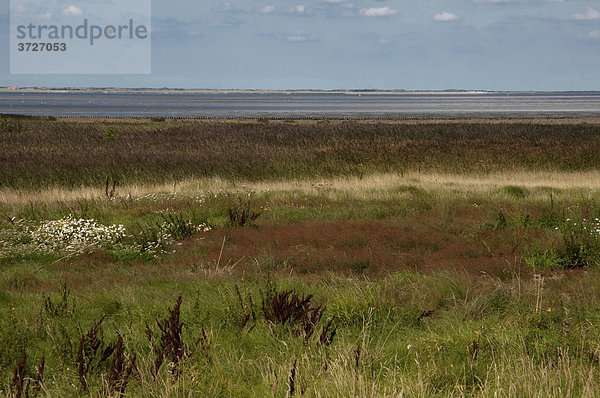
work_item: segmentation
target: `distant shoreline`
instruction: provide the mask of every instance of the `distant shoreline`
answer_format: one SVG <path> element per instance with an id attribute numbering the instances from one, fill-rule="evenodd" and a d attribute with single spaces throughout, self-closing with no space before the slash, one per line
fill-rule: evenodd
<path id="1" fill-rule="evenodd" d="M 392 90 L 360 89 L 318 90 L 307 89 L 303 90 L 266 90 L 234 89 L 188 89 L 166 88 L 88 88 L 66 87 L 60 88 L 38 87 L 0 87 L 0 92 L 54 93 L 116 93 L 120 94 L 127 93 L 186 94 L 268 94 L 326 94 L 367 95 L 408 95 L 412 94 L 423 95 L 444 95 L 453 94 L 457 95 L 466 94 L 492 94 L 497 92 L 482 90 L 456 90 L 452 89 L 446 90 Z"/>
<path id="2" fill-rule="evenodd" d="M 307 89 L 281 90 L 253 89 L 194 89 L 172 88 L 126 88 L 104 87 L 87 88 L 83 87 L 19 87 L 1 86 L 0 93 L 52 93 L 63 94 L 68 93 L 101 94 L 176 94 L 231 95 L 249 94 L 260 95 L 308 95 L 306 94 L 363 96 L 376 95 L 478 95 L 580 95 L 600 94 L 600 91 L 589 90 L 585 91 L 572 90 L 568 91 L 547 91 L 525 90 L 504 91 L 494 90 L 474 90 L 458 89 L 436 90 L 418 90 L 396 89 L 387 90 L 379 89 L 335 89 L 329 90 Z"/>

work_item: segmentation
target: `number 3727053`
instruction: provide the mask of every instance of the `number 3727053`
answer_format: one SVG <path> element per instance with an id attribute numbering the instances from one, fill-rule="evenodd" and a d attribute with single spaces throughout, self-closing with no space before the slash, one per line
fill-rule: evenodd
<path id="1" fill-rule="evenodd" d="M 67 46 L 66 43 L 18 43 L 18 51 L 23 52 L 63 52 L 67 50 Z"/>

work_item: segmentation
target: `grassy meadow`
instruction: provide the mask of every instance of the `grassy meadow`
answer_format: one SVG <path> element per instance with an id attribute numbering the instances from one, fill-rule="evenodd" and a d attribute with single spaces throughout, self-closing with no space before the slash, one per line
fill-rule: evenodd
<path id="1" fill-rule="evenodd" d="M 2 116 L 0 120 L 0 325 L 0 396 L 21 397 L 204 397 L 594 397 L 600 395 L 600 119 L 523 120 L 311 121 L 62 119 Z"/>

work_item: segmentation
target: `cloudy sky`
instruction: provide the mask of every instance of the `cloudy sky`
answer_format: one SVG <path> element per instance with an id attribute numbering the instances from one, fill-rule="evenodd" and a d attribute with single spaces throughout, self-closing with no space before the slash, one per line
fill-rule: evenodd
<path id="1" fill-rule="evenodd" d="M 321 89 L 351 88 L 418 89 L 562 90 L 600 90 L 600 0 L 252 0 L 155 0 L 152 4 L 152 75 L 9 75 L 9 8 L 7 0 L 3 0 L 0 10 L 0 50 L 8 56 L 0 58 L 0 86 L 81 86 L 288 89 L 310 88 Z M 52 0 L 66 10 L 74 1 Z"/>

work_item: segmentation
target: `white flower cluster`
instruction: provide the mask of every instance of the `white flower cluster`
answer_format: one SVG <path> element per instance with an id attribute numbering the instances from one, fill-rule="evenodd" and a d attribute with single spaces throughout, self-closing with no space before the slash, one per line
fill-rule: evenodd
<path id="1" fill-rule="evenodd" d="M 44 221 L 38 224 L 31 221 L 20 219 L 11 219 L 11 226 L 7 228 L 0 228 L 0 258 L 20 253 L 76 253 L 89 247 L 104 247 L 109 246 L 116 250 L 153 254 L 166 253 L 166 249 L 174 242 L 172 232 L 179 227 L 171 222 L 164 222 L 152 233 L 148 234 L 143 232 L 137 239 L 127 232 L 123 225 L 104 225 L 97 222 L 93 219 L 76 218 L 70 215 L 58 220 Z M 186 224 L 188 231 L 199 232 L 208 232 L 211 228 L 205 223 L 197 225 L 188 220 Z"/>
<path id="2" fill-rule="evenodd" d="M 148 194 L 132 198 L 135 201 L 139 201 L 156 202 L 160 201 L 181 200 L 190 200 L 201 203 L 205 201 L 205 197 L 201 195 L 190 195 L 178 193 L 158 193 L 153 194 Z"/>
<path id="3" fill-rule="evenodd" d="M 212 229 L 207 224 L 203 223 L 196 226 L 196 230 L 199 232 L 208 232 Z"/>
<path id="4" fill-rule="evenodd" d="M 152 253 L 150 254 L 166 253 L 166 247 L 173 243 L 173 237 L 171 232 L 176 227 L 173 223 L 165 221 L 160 226 L 154 239 L 146 241 L 142 243 L 138 243 L 133 249 L 142 253 Z M 203 223 L 195 226 L 190 219 L 186 223 L 187 227 L 195 232 L 208 232 L 212 229 L 207 224 Z M 141 235 L 145 234 L 141 231 Z"/>
<path id="5" fill-rule="evenodd" d="M 596 218 L 595 219 L 591 224 L 591 232 L 595 233 L 600 234 L 600 219 Z"/>
<path id="6" fill-rule="evenodd" d="M 134 244 L 131 248 L 132 250 L 140 253 L 140 255 L 144 253 L 148 253 L 156 255 L 160 253 L 166 253 L 165 248 L 172 243 L 173 240 L 171 235 L 163 227 L 160 230 L 152 240 L 146 240 L 142 242 Z M 143 232 L 139 234 L 143 235 Z"/>
<path id="7" fill-rule="evenodd" d="M 593 220 L 588 220 L 584 218 L 579 225 L 582 230 L 587 232 L 591 234 L 600 234 L 600 219 L 596 218 Z M 568 223 L 572 223 L 572 227 L 578 227 L 578 223 L 573 221 L 568 217 L 565 221 Z M 559 227 L 555 227 L 555 230 L 559 230 Z"/>
<path id="8" fill-rule="evenodd" d="M 32 239 L 32 243 L 46 251 L 57 251 L 74 252 L 92 246 L 100 246 L 108 244 L 115 244 L 127 236 L 125 229 L 123 225 L 103 225 L 98 223 L 93 219 L 78 219 L 70 215 L 62 219 L 44 222 L 36 228 L 29 231 Z"/>

